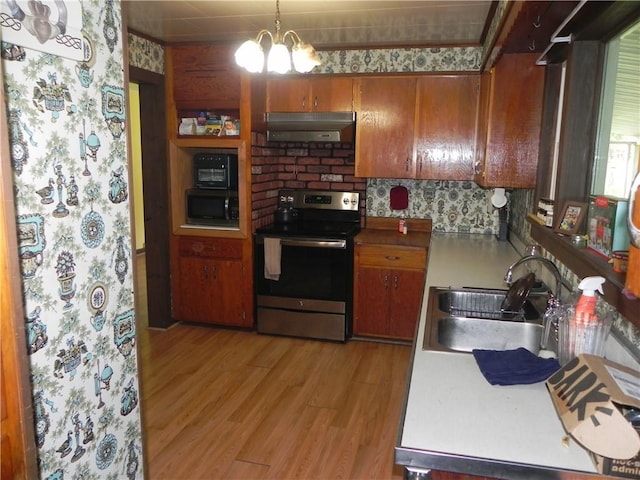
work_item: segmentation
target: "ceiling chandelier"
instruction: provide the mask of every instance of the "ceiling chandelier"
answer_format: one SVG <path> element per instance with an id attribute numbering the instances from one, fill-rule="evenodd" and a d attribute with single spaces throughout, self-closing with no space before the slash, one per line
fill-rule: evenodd
<path id="1" fill-rule="evenodd" d="M 255 40 L 248 40 L 241 45 L 235 53 L 236 63 L 251 73 L 258 73 L 264 70 L 264 52 L 260 44 L 265 35 L 271 38 L 271 46 L 267 58 L 267 68 L 268 72 L 284 74 L 291 70 L 291 60 L 293 60 L 293 66 L 297 72 L 306 73 L 321 64 L 318 54 L 313 46 L 302 41 L 295 31 L 289 30 L 282 34 L 281 27 L 279 5 L 279 0 L 276 0 L 275 35 L 264 29 L 259 32 Z M 292 42 L 291 53 L 285 43 L 288 39 Z"/>

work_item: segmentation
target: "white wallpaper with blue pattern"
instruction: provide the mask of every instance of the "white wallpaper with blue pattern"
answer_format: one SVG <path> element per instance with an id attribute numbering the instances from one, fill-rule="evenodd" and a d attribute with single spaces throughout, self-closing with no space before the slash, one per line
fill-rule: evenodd
<path id="1" fill-rule="evenodd" d="M 431 218 L 433 231 L 444 232 L 486 234 L 497 234 L 499 226 L 498 210 L 490 205 L 491 190 L 484 189 L 469 181 L 404 180 L 378 179 L 368 179 L 367 184 L 366 199 L 366 216 L 382 217 Z M 405 186 L 409 192 L 409 204 L 407 210 L 391 210 L 389 202 L 391 188 L 397 185 Z"/>
<path id="2" fill-rule="evenodd" d="M 142 443 L 136 341 L 136 313 L 134 309 L 127 146 L 121 8 L 119 0 L 81 0 L 83 33 L 91 43 L 94 55 L 79 62 L 29 49 L 3 44 L 3 81 L 7 103 L 8 130 L 16 200 L 19 258 L 21 266 L 29 360 L 32 385 L 39 473 L 41 479 L 86 478 L 143 478 Z"/>

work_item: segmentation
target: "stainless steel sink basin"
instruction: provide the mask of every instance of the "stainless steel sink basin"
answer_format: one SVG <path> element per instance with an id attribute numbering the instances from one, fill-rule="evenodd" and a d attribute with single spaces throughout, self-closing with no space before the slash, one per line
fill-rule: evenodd
<path id="1" fill-rule="evenodd" d="M 474 349 L 507 350 L 524 347 L 536 354 L 539 350 L 539 345 L 542 332 L 542 326 L 536 323 L 518 322 L 484 319 L 457 317 L 442 317 L 437 320 L 437 342 L 440 346 L 457 351 L 470 352 Z"/>
<path id="2" fill-rule="evenodd" d="M 478 318 L 493 319 L 516 320 L 533 320 L 539 318 L 540 314 L 530 300 L 527 300 L 521 310 L 514 312 L 505 312 L 501 311 L 501 305 L 506 296 L 507 290 L 455 289 L 448 289 L 437 294 L 438 304 L 438 310 L 452 314 L 450 315 Z"/>
<path id="3" fill-rule="evenodd" d="M 426 330 L 422 349 L 447 351 L 470 352 L 474 349 L 485 349 L 504 350 L 524 347 L 536 354 L 539 350 L 539 345 L 542 332 L 541 318 L 546 304 L 546 295 L 533 295 L 526 301 L 522 310 L 518 312 L 503 312 L 499 309 L 508 290 L 497 289 L 452 288 L 432 287 L 429 292 Z"/>

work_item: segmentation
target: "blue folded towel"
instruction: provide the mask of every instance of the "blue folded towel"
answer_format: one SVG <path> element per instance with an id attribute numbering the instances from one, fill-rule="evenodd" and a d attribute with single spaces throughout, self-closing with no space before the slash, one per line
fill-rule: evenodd
<path id="1" fill-rule="evenodd" d="M 489 383 L 493 385 L 506 385 L 529 384 L 544 381 L 559 369 L 560 365 L 555 358 L 540 358 L 525 348 L 521 347 L 516 349 L 503 351 L 475 349 L 472 352 L 481 371 Z"/>

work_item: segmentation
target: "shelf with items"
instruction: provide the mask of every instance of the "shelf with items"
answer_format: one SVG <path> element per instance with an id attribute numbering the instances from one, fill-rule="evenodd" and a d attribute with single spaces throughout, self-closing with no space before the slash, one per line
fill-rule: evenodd
<path id="1" fill-rule="evenodd" d="M 174 235 L 182 235 L 239 238 L 247 238 L 250 234 L 250 199 L 246 194 L 248 182 L 246 165 L 247 161 L 245 142 L 238 139 L 230 139 L 226 140 L 215 138 L 211 140 L 204 138 L 192 138 L 171 141 L 169 148 L 169 173 L 171 181 L 170 189 L 171 203 L 171 230 Z M 186 200 L 186 192 L 194 188 L 193 160 L 197 153 L 231 153 L 238 156 L 238 200 L 239 220 L 237 226 L 212 226 L 197 224 L 191 224 L 187 222 Z"/>
<path id="2" fill-rule="evenodd" d="M 177 138 L 197 138 L 201 137 L 226 139 L 233 138 L 240 138 L 241 121 L 239 109 L 224 109 L 220 108 L 212 109 L 187 109 L 179 108 L 177 111 Z"/>
<path id="3" fill-rule="evenodd" d="M 597 253 L 586 248 L 578 247 L 572 243 L 570 237 L 555 233 L 551 228 L 541 225 L 535 221 L 533 215 L 526 218 L 531 226 L 531 237 L 560 262 L 572 271 L 579 278 L 590 276 L 602 276 L 607 280 L 604 286 L 604 299 L 629 321 L 640 328 L 640 309 L 638 309 L 638 300 L 629 298 L 623 293 L 625 281 L 625 273 L 619 273 L 614 271 L 611 264 Z"/>

